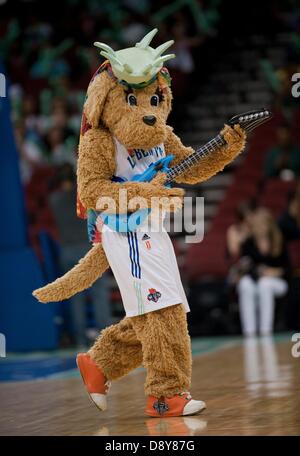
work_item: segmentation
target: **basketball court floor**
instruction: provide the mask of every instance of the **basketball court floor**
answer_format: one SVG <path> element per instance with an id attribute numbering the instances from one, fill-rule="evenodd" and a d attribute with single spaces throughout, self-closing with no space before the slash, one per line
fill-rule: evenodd
<path id="1" fill-rule="evenodd" d="M 27 356 L 11 355 L 4 359 L 0 359 L 0 435 L 111 436 L 132 435 L 161 436 L 228 435 L 300 435 L 300 359 L 292 356 L 291 335 L 278 335 L 274 338 L 261 338 L 245 340 L 241 338 L 202 338 L 193 340 L 193 383 L 191 392 L 195 398 L 205 400 L 208 409 L 198 416 L 180 418 L 150 419 L 143 414 L 145 402 L 143 387 L 145 372 L 141 368 L 113 384 L 109 398 L 109 410 L 101 413 L 89 400 L 75 366 L 75 354 L 71 352 L 46 353 L 35 353 Z"/>

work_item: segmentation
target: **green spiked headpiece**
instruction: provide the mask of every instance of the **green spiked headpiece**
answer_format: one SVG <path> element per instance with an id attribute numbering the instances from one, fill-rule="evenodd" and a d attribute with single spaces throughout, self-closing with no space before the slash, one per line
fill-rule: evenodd
<path id="1" fill-rule="evenodd" d="M 168 41 L 155 49 L 149 45 L 155 34 L 157 33 L 158 29 L 153 29 L 139 42 L 135 46 L 117 51 L 115 51 L 109 46 L 100 42 L 96 42 L 93 44 L 103 50 L 99 53 L 109 60 L 113 74 L 119 81 L 123 81 L 131 86 L 144 87 L 152 82 L 163 67 L 164 62 L 175 57 L 175 54 L 161 55 L 175 42 L 172 40 Z"/>

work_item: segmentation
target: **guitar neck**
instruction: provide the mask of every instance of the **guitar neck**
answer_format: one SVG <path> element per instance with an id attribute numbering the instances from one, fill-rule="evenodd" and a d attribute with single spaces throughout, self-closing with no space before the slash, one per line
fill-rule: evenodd
<path id="1" fill-rule="evenodd" d="M 225 140 L 220 134 L 214 138 L 207 143 L 192 154 L 182 161 L 177 165 L 169 169 L 167 173 L 167 179 L 166 183 L 170 183 L 176 179 L 179 176 L 184 173 L 192 167 L 197 164 L 205 157 L 209 154 L 213 152 L 226 144 Z"/>

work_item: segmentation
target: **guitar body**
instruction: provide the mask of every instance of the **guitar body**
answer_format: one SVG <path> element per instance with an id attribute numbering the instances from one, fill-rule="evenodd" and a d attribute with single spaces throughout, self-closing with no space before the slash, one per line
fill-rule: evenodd
<path id="1" fill-rule="evenodd" d="M 173 160 L 174 156 L 173 155 L 169 155 L 167 156 L 162 158 L 153 163 L 151 163 L 147 169 L 141 174 L 134 175 L 131 181 L 138 182 L 148 182 L 152 181 L 157 174 L 159 172 L 163 172 L 167 173 L 168 172 L 170 168 L 169 167 L 170 162 Z"/>
<path id="2" fill-rule="evenodd" d="M 100 217 L 103 223 L 108 226 L 111 230 L 125 233 L 134 231 L 144 223 L 151 211 L 150 207 L 144 209 L 140 209 L 132 213 L 120 214 L 109 214 L 104 211 L 98 212 L 100 211 L 90 210 L 88 212 L 88 229 L 89 239 L 93 241 L 94 232 L 98 217 Z M 162 172 L 166 173 L 170 170 L 169 165 L 175 156 L 169 155 L 164 157 L 149 165 L 149 166 L 143 173 L 134 175 L 131 180 L 133 182 L 149 182 L 154 179 L 158 172 Z M 115 178 L 114 181 L 119 182 L 127 182 L 123 179 Z M 170 187 L 170 184 L 166 185 Z"/>

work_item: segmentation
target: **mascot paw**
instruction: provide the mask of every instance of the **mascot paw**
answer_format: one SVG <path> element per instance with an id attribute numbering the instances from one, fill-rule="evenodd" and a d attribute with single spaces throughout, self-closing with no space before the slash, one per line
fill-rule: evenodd
<path id="1" fill-rule="evenodd" d="M 241 125 L 235 125 L 233 128 L 227 125 L 226 124 L 224 128 L 221 132 L 221 134 L 224 138 L 227 144 L 227 150 L 230 150 L 231 153 L 238 153 L 242 151 L 245 145 L 246 138 L 246 134 L 244 130 L 239 126 Z"/>
<path id="2" fill-rule="evenodd" d="M 183 198 L 178 196 L 174 196 L 176 197 L 164 197 L 160 198 L 160 202 L 159 206 L 162 211 L 167 212 L 174 212 L 174 213 L 178 211 L 182 208 L 183 204 Z"/>
<path id="3" fill-rule="evenodd" d="M 164 186 L 165 181 L 166 183 L 166 178 L 167 178 L 166 174 L 162 172 L 158 172 L 154 179 L 151 181 L 151 185 L 158 186 Z"/>
<path id="4" fill-rule="evenodd" d="M 182 207 L 182 201 L 185 191 L 180 188 L 169 188 L 164 185 L 167 177 L 165 173 L 161 172 L 150 182 L 134 182 L 129 185 L 133 185 L 136 193 L 136 195 L 128 200 L 127 205 L 118 208 L 119 213 L 123 213 L 128 211 L 134 211 L 138 209 L 146 208 L 155 206 L 163 208 L 169 212 L 174 212 Z M 104 206 L 101 197 L 100 197 L 96 204 L 96 210 L 103 210 Z"/>
<path id="5" fill-rule="evenodd" d="M 165 173 L 160 172 L 157 175 L 151 182 L 150 184 L 152 188 L 153 192 L 153 196 L 170 197 L 177 197 L 181 198 L 184 196 L 185 192 L 183 189 L 175 187 L 170 188 L 164 186 L 167 177 Z"/>
<path id="6" fill-rule="evenodd" d="M 166 173 L 158 173 L 151 183 L 152 189 L 153 189 L 152 193 L 154 197 L 159 197 L 160 199 L 159 205 L 164 211 L 171 212 L 175 212 L 181 208 L 183 203 L 183 199 L 185 192 L 183 189 L 174 187 L 173 188 L 165 187 L 164 184 L 166 180 Z"/>

